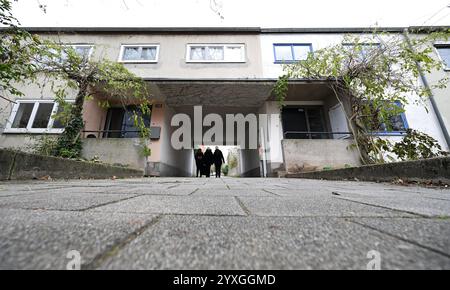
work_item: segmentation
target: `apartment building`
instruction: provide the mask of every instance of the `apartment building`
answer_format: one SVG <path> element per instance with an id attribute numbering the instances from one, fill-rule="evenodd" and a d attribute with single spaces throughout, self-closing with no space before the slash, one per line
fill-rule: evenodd
<path id="1" fill-rule="evenodd" d="M 324 81 L 296 80 L 290 83 L 285 107 L 281 111 L 272 92 L 273 86 L 282 71 L 282 64 L 301 60 L 310 52 L 342 41 L 345 34 L 363 34 L 371 30 L 363 29 L 272 29 L 250 28 L 30 28 L 29 31 L 73 46 L 76 50 L 93 58 L 105 58 L 123 63 L 131 71 L 146 81 L 151 92 L 152 114 L 145 117 L 152 134 L 149 146 L 152 152 L 151 156 L 145 158 L 140 152 L 136 129 L 130 117 L 131 103 L 129 108 L 110 100 L 112 107 L 106 108 L 100 106 L 97 99 L 87 101 L 84 107 L 83 156 L 88 159 L 98 156 L 104 162 L 145 169 L 148 174 L 160 176 L 192 176 L 194 171 L 193 153 L 192 148 L 176 149 L 172 146 L 171 137 L 178 128 L 171 123 L 176 114 L 183 114 L 198 123 L 195 114 L 201 110 L 201 115 L 216 114 L 225 120 L 227 114 L 255 115 L 266 114 L 267 118 L 257 124 L 257 148 L 240 148 L 240 175 L 245 176 L 273 176 L 279 171 L 313 170 L 328 167 L 336 168 L 359 164 L 358 153 L 348 148 L 352 141 L 343 109 Z M 2 130 L 0 137 L 0 147 L 29 148 L 37 136 L 44 134 L 60 134 L 64 127 L 50 116 L 59 109 L 48 89 L 42 89 L 35 85 L 28 85 L 21 88 L 25 95 L 13 104 L 0 99 L 0 126 Z M 406 112 L 394 120 L 396 129 L 392 132 L 379 132 L 388 138 L 399 139 L 407 128 L 414 128 L 429 134 L 439 141 L 443 148 L 448 149 L 448 133 L 450 118 L 450 107 L 446 99 L 450 93 L 449 89 L 436 91 L 426 110 L 423 106 L 407 105 Z M 450 66 L 450 44 L 443 42 L 435 44 L 435 57 L 441 57 Z M 209 145 L 192 130 L 192 147 L 203 145 L 212 146 L 217 144 L 240 145 L 224 138 Z M 420 81 L 427 83 L 450 72 L 444 69 L 425 76 Z M 389 32 L 402 34 L 404 29 L 390 28 Z M 249 127 L 244 131 L 248 136 L 253 129 Z M 205 125 L 200 135 L 209 129 Z M 74 99 L 75 91 L 67 98 Z"/>

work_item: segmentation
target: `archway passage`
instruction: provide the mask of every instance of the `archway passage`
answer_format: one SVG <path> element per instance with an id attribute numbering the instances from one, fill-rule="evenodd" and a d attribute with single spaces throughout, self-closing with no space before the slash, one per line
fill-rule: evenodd
<path id="1" fill-rule="evenodd" d="M 224 158 L 224 162 L 221 167 L 221 175 L 224 177 L 241 177 L 243 173 L 242 170 L 243 169 L 242 164 L 241 150 L 239 146 L 226 146 L 204 145 L 194 145 L 194 155 L 196 152 L 196 150 L 200 150 L 204 154 L 209 147 L 214 153 L 217 148 L 222 152 Z M 210 171 L 213 178 L 216 173 L 216 169 L 215 164 L 213 164 Z M 194 164 L 193 172 L 193 176 L 197 176 L 197 164 Z"/>
<path id="2" fill-rule="evenodd" d="M 226 119 L 228 115 L 257 116 L 258 108 L 248 107 L 187 106 L 171 107 L 172 112 L 171 116 L 182 114 L 188 119 L 191 125 L 189 132 L 186 134 L 191 143 L 187 144 L 190 148 L 188 149 L 174 149 L 172 143 L 166 150 L 172 152 L 168 155 L 171 156 L 170 162 L 178 167 L 184 167 L 184 171 L 165 174 L 167 176 L 175 176 L 175 174 L 184 174 L 181 176 L 196 176 L 196 165 L 194 161 L 194 149 L 202 148 L 204 152 L 209 146 L 213 152 L 217 145 L 223 152 L 226 160 L 231 152 L 237 161 L 229 165 L 230 175 L 244 177 L 260 177 L 260 159 L 258 147 L 257 132 L 255 134 L 253 144 L 251 144 L 249 130 L 257 130 L 257 125 L 252 129 L 248 123 L 234 125 L 234 135 L 227 134 Z M 210 123 L 206 122 L 208 115 L 214 115 L 221 120 L 221 129 L 211 136 L 211 129 L 217 125 L 214 121 Z M 197 133 L 194 127 L 200 117 L 201 131 Z M 173 135 L 175 131 L 179 130 L 181 126 L 170 126 L 170 134 Z M 202 116 L 195 116 L 195 107 L 201 108 Z M 243 139 L 238 136 L 239 130 L 243 130 Z"/>

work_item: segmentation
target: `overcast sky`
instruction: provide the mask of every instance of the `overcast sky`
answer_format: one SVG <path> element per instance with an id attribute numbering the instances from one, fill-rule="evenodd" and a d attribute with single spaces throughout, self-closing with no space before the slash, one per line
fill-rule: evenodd
<path id="1" fill-rule="evenodd" d="M 189 26 L 234 26 L 281 27 L 349 27 L 396 26 L 427 25 L 450 25 L 450 0 L 270 0 L 92 0 L 19 0 L 14 5 L 14 12 L 24 26 L 141 26 L 145 27 L 158 26 L 176 27 Z M 39 4 L 46 5 L 46 14 L 39 8 Z M 216 1 L 219 5 L 210 5 Z"/>

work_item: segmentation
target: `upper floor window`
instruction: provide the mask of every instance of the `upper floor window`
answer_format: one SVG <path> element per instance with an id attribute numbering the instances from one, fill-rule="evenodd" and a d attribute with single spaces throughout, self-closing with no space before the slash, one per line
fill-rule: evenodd
<path id="1" fill-rule="evenodd" d="M 444 63 L 445 67 L 446 70 L 450 70 L 450 44 L 436 44 L 435 46 L 441 59 Z"/>
<path id="2" fill-rule="evenodd" d="M 286 63 L 299 61 L 307 58 L 308 54 L 312 52 L 312 44 L 274 44 L 274 48 L 275 62 L 280 63 Z"/>
<path id="3" fill-rule="evenodd" d="M 186 61 L 189 62 L 245 62 L 245 44 L 187 44 L 187 50 Z"/>
<path id="4" fill-rule="evenodd" d="M 6 133 L 62 133 L 64 129 L 64 125 L 52 117 L 56 114 L 61 112 L 62 108 L 59 108 L 59 104 L 51 100 L 19 100 L 14 106 L 8 122 L 4 131 Z"/>
<path id="5" fill-rule="evenodd" d="M 73 45 L 65 45 L 73 48 L 77 54 L 86 59 L 89 59 L 92 54 L 94 46 L 93 45 L 85 44 L 77 44 Z"/>
<path id="6" fill-rule="evenodd" d="M 90 59 L 91 55 L 92 55 L 94 46 L 89 44 L 62 44 L 59 50 L 52 48 L 48 49 L 49 54 L 44 56 L 38 55 L 36 57 L 35 63 L 40 66 L 45 67 L 49 66 L 53 63 L 63 64 L 68 61 L 68 49 L 74 49 L 75 53 L 82 57 L 83 61 L 86 62 Z"/>
<path id="7" fill-rule="evenodd" d="M 158 61 L 159 51 L 159 45 L 149 44 L 151 45 L 122 45 L 121 48 L 119 60 L 120 62 L 131 63 L 155 63 Z"/>
<path id="8" fill-rule="evenodd" d="M 369 55 L 375 51 L 380 48 L 381 44 L 379 43 L 357 43 L 359 44 L 351 43 L 343 43 L 343 46 L 354 51 L 353 52 L 352 56 L 356 54 L 356 59 L 360 61 L 366 59 Z"/>

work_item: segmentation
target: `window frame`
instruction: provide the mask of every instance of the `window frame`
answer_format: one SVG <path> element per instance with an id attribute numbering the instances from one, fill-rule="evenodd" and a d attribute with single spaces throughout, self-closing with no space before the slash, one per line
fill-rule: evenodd
<path id="1" fill-rule="evenodd" d="M 120 63 L 128 64 L 127 63 L 143 64 L 148 63 L 158 63 L 159 59 L 160 44 L 155 44 L 151 43 L 145 44 L 140 43 L 142 44 L 121 44 L 118 61 Z M 156 48 L 156 52 L 155 59 L 153 60 L 124 60 L 123 58 L 125 50 L 125 49 L 129 47 L 138 47 L 142 49 L 142 48 L 147 47 L 154 47 Z"/>
<path id="2" fill-rule="evenodd" d="M 247 58 L 246 47 L 245 43 L 190 43 L 186 45 L 186 57 L 185 59 L 186 63 L 245 63 L 247 62 Z M 192 60 L 190 56 L 191 48 L 194 47 L 223 47 L 224 59 L 222 60 Z M 226 48 L 229 47 L 240 47 L 243 55 L 242 54 L 242 59 L 238 61 L 236 60 L 226 60 Z"/>
<path id="3" fill-rule="evenodd" d="M 113 106 L 107 109 L 103 133 L 101 138 L 114 139 L 126 139 L 139 138 L 138 136 L 128 137 L 125 136 L 126 134 L 135 133 L 137 132 L 125 130 L 124 129 L 125 118 L 127 113 L 128 112 L 139 109 L 137 105 L 129 105 L 127 106 Z M 110 128 L 111 126 L 111 122 L 114 117 L 112 110 L 117 110 L 117 109 L 121 110 L 122 115 L 121 126 L 120 124 L 121 130 L 113 130 L 117 132 L 111 132 Z M 152 127 L 151 126 L 152 112 L 152 107 L 150 107 L 150 113 L 148 117 L 148 128 Z M 118 134 L 116 137 L 112 134 Z M 140 128 L 135 128 L 138 129 Z"/>
<path id="4" fill-rule="evenodd" d="M 312 43 L 273 43 L 273 47 L 274 61 L 275 64 L 282 64 L 295 63 L 302 60 L 296 60 L 295 57 L 295 53 L 294 48 L 295 46 L 302 47 L 309 47 L 309 52 L 312 53 L 313 53 L 313 47 Z M 293 58 L 293 60 L 283 60 L 277 59 L 276 48 L 278 46 L 289 46 L 291 47 L 291 51 Z"/>
<path id="5" fill-rule="evenodd" d="M 286 128 L 285 119 L 281 118 L 281 123 L 282 129 L 283 139 L 304 140 L 315 140 L 328 139 L 327 126 L 328 128 L 327 120 L 325 116 L 325 109 L 324 105 L 287 105 L 282 109 L 296 109 L 300 110 L 300 109 L 304 110 L 305 114 L 305 123 L 306 129 L 305 133 L 290 133 L 293 134 L 303 134 L 309 136 L 306 138 L 288 138 L 286 134 L 289 132 Z M 319 111 L 321 124 L 325 131 L 322 133 L 317 134 L 313 134 L 311 129 L 311 125 L 309 117 L 308 110 L 312 110 L 315 109 Z M 321 135 L 321 138 L 313 138 L 312 134 L 313 135 Z"/>
<path id="6" fill-rule="evenodd" d="M 16 100 L 4 130 L 3 133 L 29 134 L 61 134 L 66 128 L 52 128 L 55 120 L 52 116 L 58 112 L 59 104 L 53 100 L 38 100 L 27 99 L 23 100 Z M 53 108 L 49 120 L 47 124 L 47 128 L 32 128 L 37 112 L 39 108 L 40 104 L 49 104 L 53 103 Z M 25 104 L 28 103 L 34 104 L 32 111 L 27 124 L 26 128 L 13 128 L 11 127 L 16 117 L 18 111 L 21 104 Z M 73 103 L 74 101 L 70 99 L 69 103 Z"/>
<path id="7" fill-rule="evenodd" d="M 405 135 L 407 130 L 410 128 L 406 117 L 405 111 L 399 114 L 402 120 L 404 128 L 405 128 L 404 131 L 386 131 L 388 130 L 380 131 L 376 131 L 372 133 L 373 135 L 382 136 L 400 136 Z M 397 101 L 393 102 L 398 106 L 401 107 L 401 103 Z M 384 124 L 386 123 L 381 123 Z"/>
<path id="8" fill-rule="evenodd" d="M 446 48 L 450 50 L 450 42 L 437 42 L 433 44 L 435 51 L 440 61 L 442 61 L 444 71 L 449 72 L 450 72 L 450 60 L 448 64 L 447 64 L 442 57 L 438 49 L 441 48 Z"/>
<path id="9" fill-rule="evenodd" d="M 94 44 L 63 44 L 63 46 L 68 47 L 72 47 L 76 52 L 76 48 L 79 47 L 89 47 L 88 60 L 90 60 L 94 50 Z"/>

